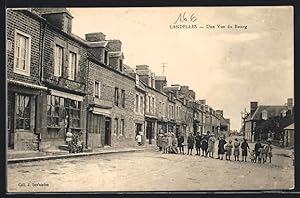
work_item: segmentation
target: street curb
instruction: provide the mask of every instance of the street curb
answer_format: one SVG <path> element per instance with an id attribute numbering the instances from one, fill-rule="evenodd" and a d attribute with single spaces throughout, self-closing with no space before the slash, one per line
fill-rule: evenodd
<path id="1" fill-rule="evenodd" d="M 133 149 L 129 150 L 113 151 L 115 150 L 109 151 L 103 151 L 84 153 L 66 154 L 62 155 L 46 156 L 33 157 L 23 158 L 12 159 L 8 159 L 7 163 L 10 164 L 20 163 L 24 162 L 39 161 L 47 160 L 62 159 L 80 157 L 91 156 L 95 155 L 108 154 L 118 153 L 135 152 L 139 152 L 147 150 L 151 150 L 155 148 L 144 148 L 142 149 Z"/>

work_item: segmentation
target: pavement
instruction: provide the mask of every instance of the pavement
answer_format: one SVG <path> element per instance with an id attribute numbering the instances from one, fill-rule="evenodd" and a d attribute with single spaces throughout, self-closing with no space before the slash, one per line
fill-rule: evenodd
<path id="1" fill-rule="evenodd" d="M 14 163 L 28 162 L 32 161 L 47 160 L 55 159 L 68 158 L 80 157 L 97 155 L 104 154 L 120 153 L 133 152 L 143 151 L 148 150 L 157 149 L 157 145 L 144 145 L 146 146 L 126 147 L 112 147 L 96 148 L 91 151 L 84 152 L 80 153 L 70 153 L 67 151 L 61 150 L 57 150 L 37 151 L 17 151 L 9 150 L 7 154 L 9 164 Z"/>
<path id="2" fill-rule="evenodd" d="M 142 151 L 150 149 L 158 149 L 156 145 L 144 145 L 146 146 L 124 147 L 114 147 L 94 148 L 91 152 L 90 150 L 85 152 L 79 153 L 69 153 L 68 151 L 60 150 L 37 151 L 17 151 L 9 150 L 7 155 L 8 157 L 8 163 L 15 163 L 35 161 L 56 159 L 65 158 L 79 157 L 96 155 L 103 154 L 120 153 L 129 152 L 133 152 Z M 273 145 L 273 155 L 281 155 L 287 157 L 294 158 L 293 149 L 287 149 L 278 147 Z M 243 138 L 240 136 L 232 136 L 226 138 L 226 142 L 230 139 L 238 138 L 241 142 Z M 248 143 L 251 149 L 253 149 L 255 143 Z M 217 147 L 217 141 L 214 146 Z M 184 149 L 187 151 L 187 148 Z M 214 150 L 217 151 L 217 148 Z"/>

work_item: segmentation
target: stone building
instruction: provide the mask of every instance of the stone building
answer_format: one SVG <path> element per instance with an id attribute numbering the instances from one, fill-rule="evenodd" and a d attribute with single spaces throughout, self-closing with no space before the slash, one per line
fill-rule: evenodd
<path id="1" fill-rule="evenodd" d="M 259 140 L 257 139 L 265 140 L 268 138 L 270 138 L 278 140 L 284 138 L 279 134 L 274 132 L 282 132 L 283 128 L 294 122 L 294 112 L 293 99 L 289 98 L 286 104 L 282 105 L 258 105 L 258 102 L 250 102 L 250 112 L 246 118 L 244 122 L 244 130 L 245 138 L 251 142 Z"/>
<path id="2" fill-rule="evenodd" d="M 40 130 L 42 127 L 40 111 L 42 113 L 41 102 L 41 95 L 46 93 L 47 88 L 42 83 L 41 75 L 42 73 L 42 62 L 41 57 L 42 45 L 42 35 L 44 31 L 43 26 L 44 20 L 34 14 L 29 9 L 17 10 L 9 9 L 7 12 L 7 36 L 7 64 L 6 68 L 7 72 L 7 86 L 8 90 L 7 95 L 8 140 L 8 145 L 9 149 L 20 150 L 37 150 L 39 145 L 40 135 Z"/>
<path id="3" fill-rule="evenodd" d="M 52 9 L 44 8 L 40 8 L 32 10 L 38 15 L 47 20 L 44 26 L 42 46 L 43 50 L 41 56 L 43 69 L 41 78 L 43 83 L 48 89 L 46 94 L 42 94 L 41 112 L 47 112 L 44 114 L 41 113 L 42 127 L 40 130 L 42 139 L 40 145 L 42 150 L 54 149 L 61 145 L 65 145 L 65 135 L 66 131 L 70 131 L 74 134 L 78 134 L 83 141 L 85 138 L 86 130 L 86 107 L 84 99 L 86 92 L 87 58 L 87 46 L 85 42 L 72 34 L 72 15 L 67 9 L 63 8 Z"/>
<path id="4" fill-rule="evenodd" d="M 93 148 L 107 146 L 132 146 L 135 144 L 135 140 L 134 115 L 135 100 L 134 100 L 136 93 L 135 87 L 136 83 L 134 78 L 126 74 L 123 70 L 123 62 L 124 56 L 121 50 L 121 42 L 118 40 L 110 40 L 106 41 L 103 33 L 98 32 L 86 34 L 86 40 L 90 47 L 88 57 L 88 68 L 87 99 L 88 107 L 87 130 L 87 145 Z"/>

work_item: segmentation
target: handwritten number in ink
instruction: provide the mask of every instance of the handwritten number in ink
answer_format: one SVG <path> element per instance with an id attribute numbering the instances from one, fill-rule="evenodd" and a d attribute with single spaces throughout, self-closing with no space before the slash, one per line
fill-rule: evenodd
<path id="1" fill-rule="evenodd" d="M 175 24 L 178 22 L 187 22 L 188 20 L 188 18 L 186 16 L 186 12 L 182 13 L 180 13 L 178 17 L 174 23 Z M 194 13 L 190 16 L 190 21 L 193 22 L 194 22 L 198 19 L 197 18 Z"/>

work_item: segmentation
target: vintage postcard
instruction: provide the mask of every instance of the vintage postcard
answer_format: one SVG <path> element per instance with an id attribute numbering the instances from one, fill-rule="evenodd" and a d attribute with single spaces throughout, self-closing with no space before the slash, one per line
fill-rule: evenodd
<path id="1" fill-rule="evenodd" d="M 294 141 L 294 11 L 292 6 L 244 6 L 238 7 L 173 7 L 41 8 L 11 8 L 6 10 L 7 103 L 7 193 L 36 192 L 89 192 L 142 191 L 186 191 L 293 190 L 295 183 Z"/>

